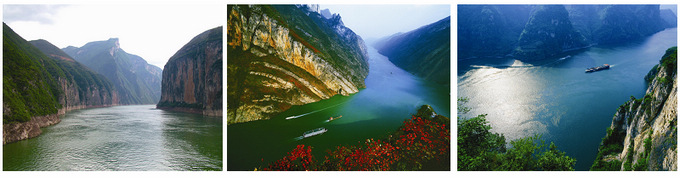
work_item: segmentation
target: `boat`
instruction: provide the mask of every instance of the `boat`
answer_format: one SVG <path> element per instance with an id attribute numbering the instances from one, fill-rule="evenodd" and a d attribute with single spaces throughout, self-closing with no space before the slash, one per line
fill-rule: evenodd
<path id="1" fill-rule="evenodd" d="M 320 128 L 319 128 L 312 130 L 304 132 L 302 136 L 305 138 L 321 134 L 325 133 L 327 130 L 328 129 L 322 127 Z"/>
<path id="2" fill-rule="evenodd" d="M 342 115 L 341 115 L 337 117 L 331 117 L 326 121 L 328 122 L 338 119 L 342 118 Z"/>
<path id="3" fill-rule="evenodd" d="M 566 56 L 559 59 L 560 60 L 562 60 L 572 57 L 569 55 Z"/>
<path id="4" fill-rule="evenodd" d="M 603 66 L 599 66 L 586 69 L 585 72 L 588 73 L 602 70 L 609 69 L 610 67 L 610 65 L 608 64 L 604 64 Z"/>

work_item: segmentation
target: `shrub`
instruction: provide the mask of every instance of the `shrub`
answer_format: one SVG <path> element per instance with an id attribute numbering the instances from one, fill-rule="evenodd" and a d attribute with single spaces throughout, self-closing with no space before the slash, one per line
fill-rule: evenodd
<path id="1" fill-rule="evenodd" d="M 360 145 L 346 146 L 338 146 L 334 151 L 328 150 L 323 162 L 316 162 L 311 154 L 311 147 L 306 147 L 303 145 L 299 145 L 285 157 L 270 164 L 262 170 L 359 170 L 363 171 L 372 170 L 450 170 L 450 123 L 449 119 L 443 116 L 435 114 L 435 117 L 431 117 L 433 112 L 429 106 L 424 106 L 419 110 L 417 115 L 413 115 L 410 119 L 405 120 L 403 125 L 396 130 L 391 136 L 386 139 L 368 139 Z M 429 117 L 420 117 L 422 114 Z"/>

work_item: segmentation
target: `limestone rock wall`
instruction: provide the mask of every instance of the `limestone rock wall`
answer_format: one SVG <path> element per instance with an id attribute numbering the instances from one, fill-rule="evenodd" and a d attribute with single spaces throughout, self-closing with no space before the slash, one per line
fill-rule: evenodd
<path id="1" fill-rule="evenodd" d="M 222 116 L 222 31 L 222 27 L 218 27 L 202 33 L 195 37 L 174 55 L 170 59 L 166 64 L 163 71 L 161 97 L 160 101 L 157 106 L 158 108 L 186 112 L 201 114 L 211 116 Z"/>
<path id="2" fill-rule="evenodd" d="M 644 97 L 640 99 L 631 98 L 631 100 L 620 106 L 617 112 L 612 119 L 612 123 L 609 129 L 611 130 L 604 139 L 609 143 L 620 144 L 623 149 L 619 152 L 605 156 L 605 160 L 608 162 L 616 160 L 621 161 L 620 170 L 640 169 L 649 170 L 677 170 L 677 97 L 676 62 L 666 64 L 658 64 L 658 70 L 651 81 Z M 677 49 L 675 47 L 666 51 L 663 61 L 668 60 L 676 61 Z M 601 146 L 599 151 L 603 151 Z"/>
<path id="3" fill-rule="evenodd" d="M 348 28 L 343 26 L 339 16 L 330 20 L 321 16 L 318 12 L 308 10 L 307 6 L 266 6 L 253 5 L 249 6 L 228 6 L 228 24 L 227 28 L 228 46 L 228 123 L 235 123 L 266 119 L 295 105 L 301 105 L 329 98 L 337 94 L 346 95 L 358 92 L 360 88 L 365 88 L 364 80 L 368 73 L 368 66 L 365 47 L 363 40 Z"/>

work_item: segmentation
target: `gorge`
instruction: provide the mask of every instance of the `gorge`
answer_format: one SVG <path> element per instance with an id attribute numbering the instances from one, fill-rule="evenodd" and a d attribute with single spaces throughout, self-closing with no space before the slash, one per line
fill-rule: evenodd
<path id="1" fill-rule="evenodd" d="M 458 97 L 469 97 L 468 107 L 472 108 L 471 112 L 463 117 L 469 117 L 485 114 L 495 132 L 504 134 L 508 141 L 539 134 L 547 141 L 552 141 L 569 156 L 577 159 L 575 170 L 588 170 L 597 156 L 597 148 L 605 131 L 612 123 L 612 116 L 620 105 L 632 96 L 643 99 L 647 86 L 643 78 L 654 65 L 658 64 L 666 49 L 676 44 L 677 30 L 672 28 L 657 33 L 643 40 L 638 40 L 619 45 L 594 46 L 582 52 L 571 54 L 571 57 L 564 59 L 548 59 L 527 63 L 517 60 L 496 58 L 460 61 L 458 65 Z M 602 64 L 611 64 L 611 69 L 594 73 L 585 73 L 583 69 Z"/>
<path id="2" fill-rule="evenodd" d="M 229 95 L 235 94 L 231 82 L 237 81 L 239 75 L 231 75 L 238 70 L 247 70 L 238 66 L 249 66 L 250 74 L 243 79 L 246 84 L 250 83 L 239 102 L 256 102 L 260 105 L 266 104 L 264 109 L 254 109 L 258 112 L 276 111 L 268 115 L 266 119 L 259 119 L 258 115 L 241 117 L 255 117 L 247 122 L 232 123 L 227 126 L 227 170 L 233 171 L 252 170 L 280 159 L 289 151 L 301 145 L 314 147 L 309 153 L 322 160 L 326 150 L 332 150 L 341 145 L 355 145 L 368 139 L 386 139 L 400 127 L 421 106 L 428 105 L 440 115 L 446 117 L 450 117 L 450 86 L 436 82 L 444 80 L 421 77 L 419 73 L 401 68 L 380 52 L 377 46 L 364 46 L 362 38 L 351 33 L 347 27 L 340 26 L 342 22 L 339 14 L 333 14 L 328 10 L 317 11 L 314 6 L 262 6 L 255 5 L 246 7 L 233 5 L 229 11 L 228 35 L 228 80 L 235 80 L 228 82 L 228 119 L 238 118 L 238 109 L 233 116 L 232 100 Z M 437 23 L 421 27 L 422 31 L 403 33 L 412 35 L 401 37 L 394 36 L 396 41 L 383 49 L 399 48 L 407 52 L 394 52 L 394 57 L 408 60 L 404 64 L 417 65 L 418 57 L 402 55 L 410 51 L 416 51 L 423 56 L 430 56 L 428 65 L 435 70 L 443 69 L 434 73 L 449 76 L 448 62 L 450 20 L 445 18 Z M 308 58 L 292 64 L 278 58 L 281 54 L 292 55 L 287 51 L 271 54 L 270 51 L 278 51 L 280 47 L 294 47 L 299 46 L 301 54 L 309 54 Z M 266 24 L 254 28 L 257 35 L 245 51 L 241 45 L 247 39 L 229 36 L 235 34 L 247 34 L 242 26 L 244 21 L 255 24 Z M 279 111 L 278 102 L 289 102 L 316 95 L 303 95 L 298 93 L 314 93 L 317 90 L 327 95 L 328 99 L 312 100 L 308 103 L 290 104 Z M 328 131 L 322 134 L 305 138 L 302 133 L 322 127 Z M 304 73 L 308 68 L 302 67 L 293 64 L 308 64 L 323 69 L 310 74 Z M 436 43 L 428 45 L 436 50 L 422 51 L 417 44 L 424 44 L 433 39 L 438 39 Z M 305 40 L 291 45 L 277 43 L 280 39 Z M 243 12 L 268 12 L 263 15 L 252 16 L 246 21 L 248 14 Z M 406 170 L 419 170 L 417 164 L 408 164 Z M 263 40 L 271 34 L 283 33 L 291 35 L 270 36 L 271 40 Z M 449 166 L 439 165 L 436 170 L 447 170 Z M 450 164 L 449 157 L 436 158 Z M 329 87 L 317 87 L 317 83 L 327 83 Z M 283 31 L 283 24 L 295 30 Z M 376 40 L 367 40 L 364 44 L 375 44 Z M 426 38 L 413 38 L 418 35 L 430 35 Z M 310 85 L 302 84 L 299 80 L 309 81 Z M 325 58 L 326 54 L 339 57 Z M 281 19 L 294 19 L 294 23 Z M 331 84 L 339 82 L 337 88 Z M 258 21 L 250 21 L 253 19 L 265 19 Z M 238 61 L 247 62 L 242 65 Z M 318 58 L 330 61 L 324 62 Z"/>

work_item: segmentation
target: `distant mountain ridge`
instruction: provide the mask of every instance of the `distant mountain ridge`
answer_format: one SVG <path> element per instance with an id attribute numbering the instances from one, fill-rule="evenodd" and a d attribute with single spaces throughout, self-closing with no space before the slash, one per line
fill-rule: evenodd
<path id="1" fill-rule="evenodd" d="M 90 42 L 79 48 L 71 46 L 61 49 L 66 53 L 82 64 L 103 75 L 113 83 L 120 95 L 120 104 L 155 104 L 160 100 L 161 90 L 161 79 L 162 71 L 159 67 L 148 64 L 144 59 L 136 55 L 126 53 L 120 46 L 117 38 L 110 38 L 110 40 Z"/>
<path id="2" fill-rule="evenodd" d="M 389 60 L 397 66 L 415 74 L 428 80 L 434 81 L 441 84 L 450 84 L 450 16 L 435 22 L 405 33 L 398 33 L 380 40 L 374 45 L 378 50 L 378 52 L 388 57 Z"/>
<path id="3" fill-rule="evenodd" d="M 222 116 L 222 77 L 222 41 L 222 27 L 218 27 L 206 31 L 198 35 L 186 44 L 171 57 L 166 64 L 163 71 L 162 86 L 162 96 L 156 108 L 195 113 L 211 116 Z"/>
<path id="4" fill-rule="evenodd" d="M 668 12 L 660 13 L 659 5 L 458 5 L 458 60 L 462 60 L 478 58 L 495 58 L 514 57 L 524 61 L 538 60 L 558 56 L 565 52 L 598 44 L 605 44 L 620 43 L 643 38 L 667 28 L 673 28 L 677 27 L 676 21 Z M 568 15 L 568 19 L 564 18 L 564 8 Z M 560 24 L 552 24 L 559 20 Z M 585 38 L 580 38 L 579 34 Z"/>

